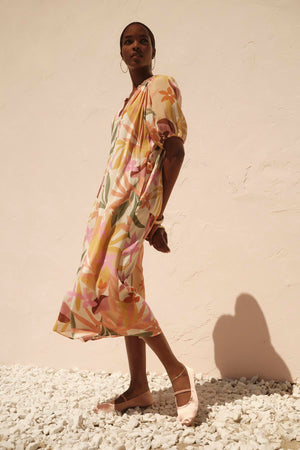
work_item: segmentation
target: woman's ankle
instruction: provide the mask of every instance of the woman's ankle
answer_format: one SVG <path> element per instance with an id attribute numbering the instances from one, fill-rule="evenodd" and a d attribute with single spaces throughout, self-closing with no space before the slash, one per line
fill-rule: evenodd
<path id="1" fill-rule="evenodd" d="M 182 373 L 180 372 L 183 372 L 185 368 L 184 364 L 179 361 L 173 366 L 168 368 L 167 372 L 169 377 L 171 381 L 176 377 Z"/>
<path id="2" fill-rule="evenodd" d="M 145 391 L 149 389 L 148 381 L 147 378 L 146 379 L 136 380 L 131 380 L 130 383 L 129 388 L 130 390 Z"/>

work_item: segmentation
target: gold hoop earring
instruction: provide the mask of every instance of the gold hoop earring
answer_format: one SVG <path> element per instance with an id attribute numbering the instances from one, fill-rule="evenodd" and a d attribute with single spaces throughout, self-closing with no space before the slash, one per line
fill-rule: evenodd
<path id="1" fill-rule="evenodd" d="M 155 64 L 155 56 L 154 59 L 154 64 L 152 68 L 152 70 L 154 70 Z"/>
<path id="2" fill-rule="evenodd" d="M 122 67 L 122 63 L 123 59 L 121 58 L 120 62 L 120 66 L 123 73 L 127 73 L 128 69 L 128 65 L 127 67 L 127 70 L 124 71 Z"/>

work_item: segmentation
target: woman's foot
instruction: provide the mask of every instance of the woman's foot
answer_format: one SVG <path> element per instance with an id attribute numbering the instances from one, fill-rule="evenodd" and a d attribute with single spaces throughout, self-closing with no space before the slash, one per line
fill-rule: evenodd
<path id="1" fill-rule="evenodd" d="M 148 385 L 143 385 L 145 386 L 129 386 L 129 388 L 114 400 L 115 404 L 121 403 L 124 401 L 123 394 L 127 400 L 130 400 L 150 390 Z"/>
<path id="2" fill-rule="evenodd" d="M 173 390 L 175 392 L 185 389 L 191 389 L 188 373 L 186 367 L 182 364 L 180 362 L 180 364 L 174 373 L 170 375 L 170 379 L 172 384 Z M 176 399 L 178 407 L 179 406 L 183 406 L 190 400 L 191 394 L 190 390 L 189 392 L 180 393 L 176 395 Z"/>
<path id="3" fill-rule="evenodd" d="M 127 408 L 139 406 L 144 408 L 153 404 L 153 399 L 151 393 L 150 393 L 148 384 L 145 385 L 137 386 L 131 386 L 123 393 L 110 402 L 100 403 L 94 408 L 94 412 L 104 411 L 107 412 L 118 410 L 120 411 Z"/>
<path id="4" fill-rule="evenodd" d="M 184 425 L 188 426 L 192 424 L 197 414 L 198 410 L 198 406 L 199 402 L 196 390 L 195 379 L 195 374 L 193 369 L 186 366 L 177 377 L 172 379 L 172 383 L 175 383 L 175 380 L 183 376 L 187 372 L 189 380 L 190 388 L 185 388 L 181 390 L 175 391 L 174 392 L 178 417 L 179 422 Z M 188 392 L 190 396 L 189 400 L 183 405 L 179 405 L 177 399 L 177 395 Z"/>

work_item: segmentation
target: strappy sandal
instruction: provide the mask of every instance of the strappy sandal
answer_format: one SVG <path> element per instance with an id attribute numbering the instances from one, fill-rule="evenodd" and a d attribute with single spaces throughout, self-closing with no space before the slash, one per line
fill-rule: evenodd
<path id="1" fill-rule="evenodd" d="M 144 408 L 153 405 L 153 398 L 150 390 L 149 390 L 131 399 L 127 400 L 124 394 L 120 394 L 124 401 L 116 404 L 115 401 L 98 404 L 96 408 L 94 408 L 94 412 L 98 413 L 100 411 L 108 412 L 117 411 L 122 411 L 129 408 L 138 407 Z"/>
<path id="2" fill-rule="evenodd" d="M 186 389 L 179 390 L 174 392 L 177 411 L 178 417 L 179 422 L 184 425 L 191 425 L 197 414 L 199 402 L 195 386 L 195 375 L 193 369 L 189 368 L 190 367 L 185 366 L 182 372 L 171 380 L 172 384 L 175 379 L 176 379 L 183 375 L 186 369 L 188 375 L 190 384 L 190 388 Z M 189 400 L 185 405 L 179 406 L 177 404 L 176 395 L 184 392 L 191 392 L 191 396 Z"/>

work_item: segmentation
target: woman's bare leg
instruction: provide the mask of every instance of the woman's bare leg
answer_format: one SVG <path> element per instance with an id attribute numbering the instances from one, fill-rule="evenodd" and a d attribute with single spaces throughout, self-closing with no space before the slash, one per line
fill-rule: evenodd
<path id="1" fill-rule="evenodd" d="M 176 357 L 172 351 L 164 334 L 162 332 L 161 334 L 153 337 L 144 337 L 141 339 L 134 336 L 126 336 L 125 340 L 128 359 L 131 378 L 130 386 L 124 394 L 128 400 L 144 392 L 149 389 L 146 373 L 146 347 L 145 342 L 154 351 L 164 366 L 170 379 L 171 380 L 182 372 L 184 368 L 184 366 Z M 189 378 L 186 369 L 182 375 L 175 380 L 172 384 L 174 391 L 190 388 Z M 176 398 L 178 406 L 184 405 L 190 398 L 190 392 L 177 394 Z M 120 403 L 125 400 L 120 396 L 115 399 L 115 403 Z"/>
<path id="2" fill-rule="evenodd" d="M 162 333 L 158 335 L 153 337 L 143 337 L 143 339 L 155 353 L 158 357 L 164 366 L 171 381 L 175 376 L 180 374 L 185 367 L 176 357 L 172 351 L 164 334 Z M 175 380 L 172 384 L 174 391 L 190 388 L 190 384 L 188 374 L 186 370 L 184 370 L 183 374 Z M 182 406 L 189 400 L 191 395 L 190 392 L 177 394 L 176 398 L 178 406 Z"/>
<path id="3" fill-rule="evenodd" d="M 141 339 L 135 336 L 125 336 L 125 341 L 127 353 L 130 372 L 131 379 L 130 384 L 128 390 L 124 394 L 128 400 L 136 396 L 145 392 L 149 389 L 148 382 L 146 374 L 146 346 L 145 342 Z M 125 400 L 120 396 L 115 401 L 115 403 L 120 403 Z"/>

